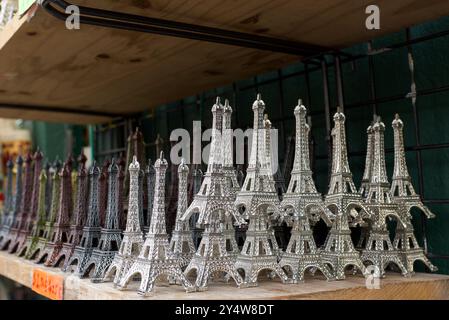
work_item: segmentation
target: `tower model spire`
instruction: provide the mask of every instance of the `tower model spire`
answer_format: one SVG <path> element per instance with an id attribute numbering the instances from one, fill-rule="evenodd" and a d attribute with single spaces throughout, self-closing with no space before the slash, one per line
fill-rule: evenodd
<path id="1" fill-rule="evenodd" d="M 237 195 L 235 203 L 236 207 L 244 210 L 243 215 L 249 220 L 249 224 L 244 245 L 240 253 L 237 257 L 235 268 L 238 270 L 243 270 L 245 274 L 245 285 L 250 286 L 257 286 L 257 278 L 261 270 L 270 270 L 279 276 L 284 283 L 289 280 L 278 263 L 279 248 L 274 236 L 271 218 L 280 216 L 279 203 L 279 199 L 275 187 L 271 157 L 271 138 L 269 130 L 270 126 L 268 122 L 264 123 L 264 116 L 265 105 L 259 93 L 252 106 L 254 117 L 253 133 L 250 158 L 245 181 L 240 191 Z M 272 217 L 268 214 L 272 212 Z"/>
<path id="2" fill-rule="evenodd" d="M 139 274 L 141 278 L 139 289 L 139 294 L 143 295 L 153 292 L 156 279 L 161 275 L 170 276 L 182 283 L 186 291 L 193 291 L 194 288 L 183 274 L 179 261 L 170 250 L 166 229 L 165 212 L 165 178 L 168 165 L 161 152 L 160 157 L 155 164 L 156 175 L 154 200 L 153 205 L 153 212 L 149 230 L 142 248 L 137 258 L 121 280 L 118 286 L 122 289 L 126 287 L 133 277 Z"/>
<path id="3" fill-rule="evenodd" d="M 366 204 L 372 213 L 371 218 L 371 222 L 366 243 L 365 248 L 362 252 L 361 258 L 363 262 L 371 263 L 378 268 L 380 275 L 383 275 L 387 266 L 392 263 L 397 265 L 401 270 L 403 275 L 407 275 L 407 271 L 399 257 L 398 252 L 394 249 L 390 239 L 386 223 L 387 217 L 394 217 L 398 224 L 403 224 L 398 210 L 398 206 L 392 201 L 390 193 L 390 187 L 386 172 L 384 142 L 384 136 L 385 126 L 379 117 L 372 127 L 374 140 L 373 155 L 373 162 L 369 186 L 367 193 Z"/>
<path id="4" fill-rule="evenodd" d="M 129 195 L 128 198 L 128 212 L 125 231 L 123 233 L 123 237 L 119 251 L 115 254 L 114 258 L 105 275 L 104 280 L 110 280 L 112 277 L 114 285 L 118 285 L 134 262 L 142 248 L 143 242 L 143 233 L 141 228 L 141 224 L 139 220 L 139 215 L 141 203 L 139 200 L 139 194 L 143 192 L 139 183 L 139 172 L 141 172 L 139 163 L 136 156 L 134 156 L 128 170 L 130 177 Z"/>
<path id="5" fill-rule="evenodd" d="M 349 215 L 353 218 L 358 217 L 360 218 L 362 214 L 368 212 L 362 202 L 362 197 L 356 190 L 352 178 L 352 174 L 350 170 L 347 155 L 345 128 L 345 117 L 339 107 L 333 118 L 335 124 L 331 134 L 333 139 L 332 168 L 331 176 L 328 193 L 325 198 L 325 203 L 335 216 L 331 229 L 328 234 L 322 253 L 322 261 L 332 266 L 334 273 L 336 279 L 345 279 L 345 267 L 352 266 L 360 270 L 365 274 L 365 268 L 360 258 L 359 254 L 355 249 L 351 237 L 351 232 L 349 226 Z"/>
<path id="6" fill-rule="evenodd" d="M 400 255 L 409 272 L 414 273 L 414 262 L 417 260 L 421 261 L 432 271 L 437 271 L 437 267 L 433 265 L 425 255 L 424 251 L 419 245 L 414 234 L 414 229 L 411 220 L 412 218 L 410 210 L 414 207 L 418 208 L 425 214 L 427 218 L 434 218 L 435 216 L 428 207 L 423 204 L 420 198 L 416 193 L 413 187 L 406 163 L 405 151 L 404 147 L 403 128 L 404 124 L 397 113 L 392 123 L 394 134 L 394 166 L 392 183 L 391 188 L 391 193 L 395 202 L 399 204 L 403 221 L 406 226 L 397 225 L 395 238 L 393 243 L 395 248 L 399 250 Z"/>
<path id="7" fill-rule="evenodd" d="M 295 155 L 291 175 L 290 183 L 281 203 L 281 207 L 288 211 L 292 215 L 293 225 L 290 239 L 285 253 L 283 253 L 280 264 L 284 269 L 287 265 L 292 271 L 293 282 L 297 282 L 303 280 L 306 269 L 312 267 L 320 269 L 329 280 L 332 276 L 329 269 L 322 263 L 320 253 L 316 246 L 312 231 L 310 227 L 309 219 L 316 221 L 322 217 L 327 224 L 331 225 L 332 214 L 324 205 L 321 194 L 317 192 L 310 167 L 309 148 L 309 127 L 306 121 L 306 109 L 300 99 L 294 111 L 296 123 Z"/>

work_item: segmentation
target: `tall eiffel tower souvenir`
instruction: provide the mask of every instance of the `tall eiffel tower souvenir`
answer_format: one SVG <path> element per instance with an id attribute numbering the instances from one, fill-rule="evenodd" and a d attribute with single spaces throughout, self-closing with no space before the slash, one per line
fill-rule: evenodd
<path id="1" fill-rule="evenodd" d="M 414 273 L 414 262 L 418 260 L 422 262 L 433 272 L 438 270 L 425 255 L 424 250 L 420 248 L 415 236 L 412 221 L 412 216 L 410 210 L 413 208 L 417 208 L 423 212 L 427 218 L 434 218 L 435 216 L 428 207 L 423 204 L 419 196 L 414 190 L 407 166 L 404 147 L 403 128 L 404 124 L 397 113 L 392 123 L 394 134 L 394 166 L 391 190 L 391 194 L 395 202 L 399 204 L 401 212 L 402 219 L 406 226 L 397 225 L 395 238 L 393 244 L 398 251 L 409 273 Z"/>
<path id="2" fill-rule="evenodd" d="M 147 213 L 144 226 L 143 227 L 143 231 L 145 235 L 148 232 L 151 220 L 152 211 L 154 198 L 155 184 L 155 170 L 153 165 L 150 159 L 148 159 L 148 162 L 145 170 L 145 174 L 147 181 L 147 200 L 148 198 L 147 207 Z"/>
<path id="3" fill-rule="evenodd" d="M 101 234 L 100 217 L 100 186 L 100 182 L 101 170 L 94 161 L 88 173 L 89 186 L 87 214 L 86 220 L 82 232 L 81 242 L 76 246 L 72 255 L 67 261 L 63 269 L 67 272 L 69 271 L 80 277 L 84 275 L 86 269 L 92 253 L 94 249 L 98 247 Z"/>
<path id="4" fill-rule="evenodd" d="M 345 129 L 345 117 L 339 107 L 333 118 L 335 125 L 332 131 L 332 167 L 331 176 L 328 193 L 325 197 L 325 204 L 335 216 L 331 229 L 328 234 L 321 254 L 323 263 L 331 267 L 336 280 L 345 279 L 345 267 L 352 266 L 360 270 L 365 275 L 365 268 L 361 260 L 358 252 L 354 247 L 351 237 L 351 231 L 349 227 L 349 217 L 356 218 L 360 220 L 364 217 L 369 216 L 368 210 L 364 207 L 362 197 L 357 191 L 354 184 L 348 162 Z"/>
<path id="5" fill-rule="evenodd" d="M 99 247 L 94 248 L 91 255 L 83 276 L 89 276 L 92 282 L 98 282 L 102 281 L 106 272 L 121 244 L 122 232 L 120 228 L 120 219 L 122 215 L 123 205 L 123 185 L 124 173 L 121 168 L 116 162 L 113 158 L 108 170 L 108 193 L 107 210 L 105 224 L 101 231 Z"/>
<path id="6" fill-rule="evenodd" d="M 174 253 L 175 258 L 179 260 L 181 268 L 185 268 L 189 263 L 196 250 L 193 241 L 189 225 L 189 221 L 182 221 L 181 217 L 187 209 L 188 205 L 187 182 L 189 169 L 183 158 L 180 165 L 178 167 L 178 179 L 179 183 L 178 190 L 178 207 L 175 227 L 170 242 L 170 250 Z"/>
<path id="7" fill-rule="evenodd" d="M 63 258 L 63 268 L 64 270 L 68 261 L 73 254 L 76 247 L 80 244 L 83 233 L 83 228 L 86 220 L 87 210 L 87 195 L 88 189 L 87 172 L 85 166 L 87 159 L 83 153 L 78 158 L 78 166 L 76 191 L 74 211 L 71 218 L 68 241 L 63 243 L 63 246 L 61 251 L 56 259 L 57 261 Z"/>
<path id="8" fill-rule="evenodd" d="M 361 256 L 362 261 L 377 267 L 382 277 L 385 272 L 385 268 L 392 263 L 399 267 L 404 275 L 408 273 L 403 264 L 398 254 L 398 251 L 394 249 L 389 236 L 386 221 L 387 217 L 392 217 L 396 219 L 398 224 L 403 224 L 399 213 L 399 209 L 397 204 L 393 202 L 390 192 L 390 187 L 386 172 L 384 142 L 384 136 L 385 126 L 379 117 L 372 127 L 374 139 L 372 172 L 371 172 L 366 201 L 366 205 L 370 210 L 372 214 L 370 227 L 365 247 Z"/>
<path id="9" fill-rule="evenodd" d="M 31 259 L 38 263 L 42 263 L 47 260 L 48 256 L 48 252 L 45 252 L 45 249 L 52 236 L 53 226 L 55 223 L 58 215 L 60 203 L 61 180 L 59 175 L 61 168 L 62 163 L 58 160 L 56 160 L 53 166 L 50 170 L 50 176 L 52 181 L 51 186 L 51 193 L 50 209 L 46 213 L 46 219 L 43 229 L 39 230 L 39 236 L 36 247 L 29 250 L 26 254 L 27 258 Z"/>
<path id="10" fill-rule="evenodd" d="M 126 288 L 131 280 L 139 274 L 141 278 L 138 294 L 145 295 L 153 292 L 155 283 L 157 278 L 162 275 L 173 278 L 182 283 L 186 291 L 193 291 L 194 288 L 183 274 L 179 261 L 170 250 L 167 232 L 165 222 L 165 176 L 168 165 L 161 152 L 160 158 L 156 161 L 154 166 L 156 171 L 155 192 L 153 207 L 153 213 L 149 230 L 142 248 L 137 258 L 121 280 L 118 286 L 121 289 Z"/>
<path id="11" fill-rule="evenodd" d="M 271 148 L 270 133 L 265 126 L 270 124 L 265 122 L 263 117 L 265 108 L 265 104 L 262 100 L 259 93 L 257 98 L 254 102 L 252 107 L 254 115 L 253 134 L 250 158 L 247 170 L 246 178 L 241 190 L 237 195 L 235 205 L 239 208 L 244 208 L 244 214 L 245 218 L 249 219 L 249 224 L 244 245 L 240 253 L 237 257 L 235 268 L 245 273 L 245 285 L 252 286 L 257 286 L 257 277 L 261 270 L 272 270 L 280 277 L 283 282 L 287 282 L 288 278 L 278 263 L 278 254 L 279 250 L 273 232 L 269 214 L 269 210 L 273 212 L 273 217 L 280 217 L 279 200 L 275 187 L 271 162 Z"/>
<path id="12" fill-rule="evenodd" d="M 104 280 L 107 281 L 112 279 L 115 286 L 119 284 L 127 273 L 141 251 L 144 240 L 143 239 L 143 233 L 141 227 L 140 216 L 139 218 L 141 202 L 138 195 L 143 191 L 139 182 L 140 166 L 136 156 L 134 156 L 128 170 L 130 177 L 130 181 L 128 201 L 128 212 L 126 224 L 126 227 L 123 233 L 123 238 L 119 250 L 115 255 L 113 260 L 105 274 Z"/>
<path id="13" fill-rule="evenodd" d="M 231 189 L 232 185 L 226 177 L 223 171 L 222 135 L 224 106 L 220 102 L 218 96 L 216 102 L 212 108 L 212 136 L 210 148 L 208 167 L 198 193 L 195 196 L 193 201 L 183 215 L 181 220 L 186 221 L 194 214 L 198 213 L 197 227 L 204 227 L 204 231 L 202 235 L 201 241 L 195 254 L 185 270 L 185 274 L 189 276 L 195 273 L 197 274 L 195 283 L 198 290 L 202 291 L 207 290 L 208 283 L 211 277 L 217 278 L 219 273 L 224 273 L 229 277 L 234 279 L 238 286 L 242 285 L 243 280 L 234 267 L 235 257 L 236 256 L 226 250 L 226 236 L 223 229 L 223 223 L 233 218 L 237 224 L 242 222 L 234 205 L 235 196 L 232 193 Z M 227 235 L 232 225 L 227 224 Z"/>
<path id="14" fill-rule="evenodd" d="M 44 248 L 43 255 L 48 255 L 44 263 L 45 266 L 53 266 L 51 267 L 59 266 L 63 267 L 65 259 L 66 258 L 59 255 L 62 249 L 64 243 L 68 241 L 68 235 L 70 231 L 70 218 L 72 214 L 72 191 L 71 170 L 71 166 L 67 160 L 59 173 L 61 181 L 59 199 L 59 209 L 49 239 Z"/>
<path id="15" fill-rule="evenodd" d="M 33 174 L 32 157 L 29 152 L 24 162 L 24 167 L 23 188 L 21 198 L 20 208 L 15 220 L 10 231 L 10 235 L 11 243 L 8 250 L 9 253 L 13 253 L 17 252 L 26 240 L 27 235 L 28 235 L 26 227 L 27 227 L 27 220 L 31 210 L 31 203 L 33 183 Z"/>
<path id="16" fill-rule="evenodd" d="M 287 247 L 286 252 L 282 254 L 280 264 L 284 269 L 288 266 L 292 273 L 293 282 L 303 281 L 305 270 L 311 268 L 317 268 L 321 270 L 327 279 L 333 278 L 328 266 L 322 263 L 320 252 L 316 247 L 315 241 L 313 237 L 313 233 L 310 227 L 309 219 L 316 221 L 322 218 L 330 226 L 333 216 L 325 206 L 321 195 L 317 190 L 312 175 L 312 171 L 310 168 L 309 145 L 309 127 L 306 121 L 306 109 L 300 99 L 294 111 L 296 121 L 295 156 L 289 185 L 280 206 L 292 214 L 293 224 L 290 240 Z"/>

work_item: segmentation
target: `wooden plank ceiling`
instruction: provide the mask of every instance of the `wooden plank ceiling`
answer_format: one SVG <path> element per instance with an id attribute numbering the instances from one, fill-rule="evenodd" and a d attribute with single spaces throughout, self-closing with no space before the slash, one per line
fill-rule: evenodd
<path id="1" fill-rule="evenodd" d="M 0 34 L 0 117 L 14 117 L 83 123 L 103 122 L 111 119 L 110 114 L 119 116 L 147 110 L 155 106 L 254 75 L 279 68 L 300 58 L 296 56 L 218 44 L 84 25 L 78 30 L 66 30 L 63 22 L 51 16 L 40 7 L 28 23 L 26 16 L 17 20 L 8 28 Z M 390 0 L 376 1 L 381 9 L 381 28 L 378 32 L 365 30 L 365 8 L 373 1 L 317 0 L 250 0 L 232 1 L 210 0 L 95 0 L 73 0 L 72 3 L 94 7 L 204 25 L 304 42 L 329 47 L 344 47 L 399 30 L 405 27 L 449 14 L 449 2 L 437 0 Z M 44 112 L 1 107 L 5 104 L 15 104 L 51 107 Z M 53 108 L 68 108 L 76 111 L 71 113 L 55 113 Z M 75 110 L 95 113 L 90 115 L 82 115 Z"/>

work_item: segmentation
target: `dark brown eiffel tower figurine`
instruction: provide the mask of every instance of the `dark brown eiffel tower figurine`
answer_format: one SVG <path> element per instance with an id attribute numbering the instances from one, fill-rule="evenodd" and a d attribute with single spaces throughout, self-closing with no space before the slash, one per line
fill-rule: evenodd
<path id="1" fill-rule="evenodd" d="M 406 226 L 397 225 L 395 238 L 393 244 L 398 251 L 400 256 L 404 263 L 408 271 L 412 274 L 414 273 L 414 261 L 421 261 L 433 272 L 439 269 L 430 262 L 426 256 L 423 249 L 419 245 L 414 234 L 411 211 L 412 208 L 417 208 L 423 212 L 427 218 L 434 218 L 435 216 L 428 207 L 423 204 L 420 197 L 414 190 L 407 166 L 405 154 L 403 134 L 403 123 L 398 114 L 396 114 L 392 124 L 394 132 L 394 168 L 391 189 L 391 193 L 395 202 L 399 204 L 401 212 L 402 219 Z"/>
<path id="2" fill-rule="evenodd" d="M 94 162 L 88 173 L 89 179 L 89 189 L 87 215 L 86 221 L 84 225 L 80 243 L 76 246 L 72 255 L 67 261 L 66 265 L 64 267 L 64 271 L 68 271 L 73 272 L 80 277 L 83 275 L 91 256 L 93 249 L 98 248 L 100 236 L 101 233 L 99 208 L 100 190 L 100 182 L 101 170 Z"/>
<path id="3" fill-rule="evenodd" d="M 9 253 L 15 253 L 23 243 L 26 239 L 27 234 L 25 232 L 26 222 L 31 209 L 31 201 L 32 191 L 33 175 L 32 158 L 30 152 L 25 159 L 24 176 L 23 187 L 21 199 L 20 209 L 17 216 L 11 229 L 11 244 L 8 250 Z"/>
<path id="4" fill-rule="evenodd" d="M 25 226 L 20 230 L 19 235 L 20 242 L 17 252 L 18 256 L 24 256 L 27 250 L 27 245 L 26 247 L 28 237 L 32 236 L 31 232 L 33 228 L 37 222 L 37 215 L 39 199 L 40 179 L 40 174 L 42 167 L 42 161 L 43 157 L 42 153 L 38 149 L 35 153 L 33 157 L 33 182 L 32 189 L 31 204 L 29 213 L 25 222 Z"/>
<path id="5" fill-rule="evenodd" d="M 61 164 L 59 160 L 56 160 L 53 167 L 50 171 L 49 177 L 52 181 L 51 188 L 51 203 L 49 211 L 46 212 L 46 221 L 44 225 L 42 230 L 39 230 L 39 238 L 36 246 L 26 254 L 29 259 L 35 260 L 35 262 L 41 263 L 45 261 L 48 257 L 48 253 L 45 253 L 44 250 L 46 246 L 49 241 L 52 234 L 53 226 L 56 221 L 59 210 L 60 186 L 61 182 L 59 173 L 61 169 Z"/>
<path id="6" fill-rule="evenodd" d="M 59 200 L 59 208 L 58 212 L 49 241 L 46 245 L 44 251 L 44 255 L 47 254 L 47 260 L 43 263 L 47 266 L 62 266 L 65 257 L 60 257 L 59 253 L 62 249 L 63 243 L 67 242 L 70 229 L 70 219 L 72 211 L 72 184 L 71 179 L 70 162 L 66 161 L 59 174 L 61 180 Z"/>
<path id="7" fill-rule="evenodd" d="M 11 158 L 7 162 L 7 183 L 5 199 L 5 205 L 3 210 L 2 223 L 0 234 L 0 248 L 2 249 L 4 244 L 6 244 L 6 240 L 9 234 L 9 232 L 15 217 L 15 208 L 13 190 L 13 174 L 14 164 Z M 21 180 L 19 177 L 16 182 L 16 184 L 19 180 L 21 184 Z"/>
<path id="8" fill-rule="evenodd" d="M 144 233 L 148 232 L 151 220 L 151 216 L 153 207 L 155 184 L 155 170 L 151 160 L 149 158 L 145 171 L 145 176 L 147 180 L 147 211 L 146 218 L 144 222 L 140 215 L 143 211 L 139 206 L 139 221 L 141 225 L 144 224 L 142 229 Z M 145 192 L 144 188 L 140 190 L 144 190 L 139 193 L 144 193 Z M 140 180 L 139 183 L 140 186 Z M 143 188 L 143 184 L 142 187 Z"/>
<path id="9" fill-rule="evenodd" d="M 71 218 L 69 235 L 68 237 L 68 241 L 63 243 L 63 246 L 61 251 L 56 259 L 56 261 L 63 259 L 61 263 L 64 269 L 68 260 L 72 255 L 76 246 L 80 243 L 82 236 L 84 223 L 86 219 L 87 203 L 87 174 L 85 166 L 87 159 L 82 152 L 78 158 L 77 184 L 76 189 L 75 205 L 73 214 Z"/>
<path id="10" fill-rule="evenodd" d="M 113 158 L 111 164 L 109 167 L 107 212 L 106 216 L 105 225 L 101 230 L 100 243 L 98 247 L 93 250 L 85 271 L 83 276 L 90 275 L 91 281 L 94 282 L 101 282 L 106 272 L 121 244 L 122 234 L 120 227 L 120 218 L 122 214 L 123 206 L 123 185 L 124 173 L 119 165 L 118 165 Z"/>
<path id="11" fill-rule="evenodd" d="M 166 208 L 167 206 L 166 215 L 166 222 L 167 232 L 170 236 L 175 225 L 177 209 L 178 197 L 178 186 L 179 182 L 178 179 L 177 166 L 172 162 L 169 167 L 169 173 L 170 181 L 168 186 L 168 190 L 166 200 Z M 176 143 L 172 142 L 172 146 Z"/>

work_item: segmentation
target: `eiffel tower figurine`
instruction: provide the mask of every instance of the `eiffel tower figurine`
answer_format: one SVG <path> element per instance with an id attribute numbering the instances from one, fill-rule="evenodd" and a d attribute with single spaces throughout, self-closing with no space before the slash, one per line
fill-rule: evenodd
<path id="1" fill-rule="evenodd" d="M 359 269 L 365 275 L 365 268 L 361 260 L 358 252 L 354 247 L 351 237 L 351 232 L 349 226 L 349 216 L 361 220 L 363 215 L 368 215 L 368 210 L 364 207 L 362 197 L 357 191 L 354 184 L 349 166 L 347 155 L 345 128 L 345 117 L 340 108 L 338 108 L 333 118 L 335 125 L 331 133 L 333 146 L 332 163 L 332 170 L 328 193 L 325 197 L 325 204 L 335 216 L 331 229 L 328 234 L 321 254 L 323 263 L 332 267 L 335 279 L 339 280 L 345 278 L 345 269 L 348 265 Z"/>
<path id="2" fill-rule="evenodd" d="M 59 208 L 55 222 L 48 242 L 45 244 L 44 255 L 47 255 L 47 259 L 45 260 L 44 265 L 50 267 L 63 266 L 65 258 L 59 255 L 63 247 L 63 243 L 67 242 L 70 229 L 70 219 L 72 211 L 72 189 L 71 174 L 69 161 L 66 161 L 63 166 L 59 174 L 61 182 L 59 200 Z"/>
<path id="3" fill-rule="evenodd" d="M 8 250 L 9 253 L 13 253 L 17 252 L 26 240 L 28 234 L 26 231 L 27 223 L 27 219 L 30 214 L 31 207 L 31 203 L 33 178 L 33 173 L 32 158 L 30 153 L 28 152 L 27 156 L 24 161 L 25 167 L 24 166 L 23 188 L 21 197 L 21 201 L 20 208 L 12 227 L 10 233 L 11 240 L 12 240 Z"/>
<path id="4" fill-rule="evenodd" d="M 154 166 L 156 171 L 155 192 L 153 209 L 153 213 L 149 230 L 142 248 L 138 256 L 128 271 L 121 280 L 118 286 L 120 290 L 126 288 L 131 279 L 140 273 L 141 279 L 139 290 L 139 294 L 144 295 L 153 292 L 155 283 L 157 278 L 162 275 L 173 278 L 182 283 L 186 291 L 192 291 L 194 288 L 183 274 L 179 261 L 170 250 L 165 221 L 165 176 L 168 165 L 161 151 L 160 158 L 156 161 Z"/>
<path id="5" fill-rule="evenodd" d="M 391 189 L 391 193 L 395 202 L 399 204 L 402 218 L 406 226 L 397 225 L 395 238 L 393 242 L 395 248 L 397 249 L 408 271 L 412 274 L 414 273 L 414 262 L 418 260 L 421 261 L 433 272 L 439 269 L 430 262 L 426 256 L 423 249 L 419 247 L 419 245 L 414 234 L 414 229 L 411 221 L 412 217 L 410 211 L 414 207 L 418 208 L 425 214 L 427 218 L 434 218 L 435 216 L 428 207 L 423 204 L 420 197 L 414 190 L 408 170 L 406 162 L 404 147 L 403 130 L 404 124 L 397 113 L 392 123 L 394 134 L 394 168 Z"/>
<path id="6" fill-rule="evenodd" d="M 237 195 L 235 205 L 239 208 L 244 208 L 244 213 L 245 218 L 249 219 L 249 224 L 244 245 L 241 252 L 237 257 L 235 266 L 238 270 L 242 270 L 245 275 L 245 285 L 252 286 L 257 286 L 257 277 L 260 271 L 268 269 L 273 271 L 280 277 L 283 282 L 289 282 L 288 277 L 277 262 L 279 249 L 275 239 L 268 211 L 273 211 L 273 217 L 280 217 L 279 200 L 275 187 L 275 183 L 273 177 L 273 169 L 271 165 L 271 140 L 269 129 L 264 126 L 270 123 L 264 123 L 264 116 L 265 104 L 258 93 L 257 98 L 254 102 L 252 107 L 254 115 L 253 134 L 250 158 L 247 170 L 247 174 L 241 191 Z"/>
<path id="7" fill-rule="evenodd" d="M 39 201 L 40 179 L 40 175 L 42 168 L 42 163 L 43 155 L 38 148 L 33 157 L 33 180 L 30 211 L 25 222 L 24 228 L 19 232 L 21 240 L 17 253 L 20 257 L 26 254 L 27 249 L 26 245 L 28 237 L 31 237 L 32 230 L 37 222 L 38 209 Z"/>
<path id="8" fill-rule="evenodd" d="M 195 281 L 197 290 L 203 291 L 207 290 L 207 286 L 211 277 L 216 277 L 221 272 L 234 279 L 238 286 L 242 285 L 243 280 L 234 267 L 235 257 L 236 256 L 226 250 L 226 237 L 223 228 L 223 222 L 227 219 L 235 219 L 236 223 L 241 223 L 240 218 L 234 204 L 235 197 L 232 193 L 231 189 L 232 185 L 226 177 L 223 170 L 222 135 L 224 106 L 220 104 L 220 100 L 217 96 L 216 102 L 212 108 L 212 136 L 207 170 L 198 193 L 195 196 L 193 201 L 180 219 L 186 222 L 193 215 L 198 214 L 197 227 L 204 227 L 204 231 L 198 249 L 184 272 L 188 277 L 196 272 L 197 276 Z M 232 225 L 227 224 L 228 232 Z"/>
<path id="9" fill-rule="evenodd" d="M 190 232 L 189 221 L 182 221 L 181 218 L 182 214 L 186 211 L 188 205 L 187 182 L 189 169 L 183 158 L 178 168 L 178 179 L 179 183 L 178 190 L 178 207 L 175 227 L 170 242 L 170 250 L 174 253 L 174 257 L 179 260 L 181 268 L 185 268 L 189 263 L 196 250 L 194 245 L 191 230 Z"/>
<path id="10" fill-rule="evenodd" d="M 330 212 L 324 205 L 321 194 L 317 192 L 310 167 L 309 146 L 309 127 L 306 121 L 306 109 L 300 99 L 294 111 L 296 122 L 295 155 L 291 174 L 290 183 L 281 203 L 281 207 L 292 212 L 293 218 L 293 225 L 290 239 L 286 251 L 282 256 L 280 264 L 284 269 L 287 265 L 292 272 L 293 283 L 303 280 L 305 272 L 307 268 L 317 268 L 321 270 L 327 279 L 331 279 L 332 276 L 328 266 L 322 263 L 320 253 L 316 246 L 310 226 L 309 219 L 316 221 L 322 218 L 330 226 L 333 216 Z"/>
<path id="11" fill-rule="evenodd" d="M 199 212 L 194 212 L 191 216 L 189 220 L 189 227 L 192 232 L 192 236 L 195 248 L 197 249 L 199 245 L 201 240 L 202 234 L 205 229 L 197 225 L 197 223 L 199 216 Z M 192 179 L 193 180 L 192 185 L 192 194 L 193 194 L 192 198 L 189 202 L 193 202 L 193 197 L 198 193 L 201 187 L 202 183 L 203 173 L 200 167 L 201 166 L 197 164 L 193 166 Z"/>
<path id="12" fill-rule="evenodd" d="M 99 192 L 98 196 L 99 208 L 99 216 L 100 226 L 103 227 L 105 226 L 106 216 L 108 204 L 108 189 L 109 173 L 109 169 L 111 162 L 107 159 L 105 159 L 102 166 L 99 181 Z"/>
<path id="13" fill-rule="evenodd" d="M 37 215 L 33 224 L 32 229 L 23 247 L 19 250 L 18 255 L 23 256 L 27 259 L 29 258 L 29 253 L 34 252 L 35 248 L 38 244 L 39 238 L 43 233 L 46 220 L 46 212 L 45 210 L 46 206 L 45 202 L 46 190 L 45 186 L 47 181 L 46 170 L 42 169 L 39 175 L 39 192 L 36 203 L 37 205 Z"/>
<path id="14" fill-rule="evenodd" d="M 369 127 L 368 125 L 367 132 L 367 148 L 365 162 L 365 166 L 360 188 L 359 192 L 365 200 L 369 192 L 368 191 L 371 178 L 372 170 L 374 159 L 373 160 L 374 140 L 374 136 L 372 127 L 375 123 L 373 121 Z M 356 246 L 357 249 L 362 250 L 365 246 L 370 226 L 369 225 L 369 221 L 364 221 L 360 223 L 361 230 L 360 228 L 360 236 L 358 242 Z"/>
<path id="15" fill-rule="evenodd" d="M 92 253 L 83 276 L 89 275 L 92 282 L 101 282 L 106 272 L 121 244 L 121 238 L 122 232 L 120 228 L 120 219 L 123 208 L 122 204 L 123 196 L 123 184 L 124 174 L 120 167 L 113 158 L 108 170 L 108 194 L 107 209 L 105 225 L 101 230 L 100 242 L 98 247 L 93 249 Z"/>
<path id="16" fill-rule="evenodd" d="M 90 169 L 88 174 L 89 182 L 89 188 L 87 213 L 87 217 L 82 232 L 81 242 L 76 246 L 72 255 L 67 261 L 63 269 L 67 272 L 74 272 L 79 277 L 83 276 L 87 267 L 93 250 L 98 247 L 101 233 L 100 218 L 100 193 L 100 181 L 101 171 L 95 162 L 94 162 Z"/>
<path id="17" fill-rule="evenodd" d="M 144 226 L 143 227 L 143 231 L 145 235 L 148 232 L 151 219 L 154 198 L 155 184 L 155 170 L 151 160 L 149 158 L 148 161 L 145 171 L 145 175 L 147 180 L 147 212 Z"/>
<path id="18" fill-rule="evenodd" d="M 123 238 L 119 250 L 115 255 L 113 260 L 105 274 L 104 281 L 108 281 L 113 280 L 114 285 L 118 285 L 126 274 L 134 262 L 142 248 L 143 242 L 143 233 L 141 227 L 140 219 L 139 215 L 141 203 L 138 195 L 144 191 L 140 189 L 141 185 L 139 182 L 140 166 L 136 156 L 134 156 L 128 170 L 130 177 L 130 181 L 128 201 L 128 211 L 126 227 L 123 233 Z"/>
<path id="19" fill-rule="evenodd" d="M 391 263 L 397 265 L 401 270 L 403 275 L 407 275 L 408 273 L 399 256 L 398 251 L 394 249 L 390 239 L 386 223 L 387 217 L 397 219 L 397 224 L 402 224 L 398 206 L 392 199 L 390 192 L 390 187 L 386 172 L 384 142 L 384 136 L 385 126 L 379 117 L 372 127 L 374 137 L 373 160 L 372 169 L 366 202 L 366 206 L 370 209 L 372 216 L 366 244 L 361 256 L 362 261 L 373 265 L 377 267 L 381 276 L 384 276 L 385 268 Z"/>
<path id="20" fill-rule="evenodd" d="M 0 248 L 2 248 L 5 241 L 4 241 L 8 235 L 14 216 L 14 207 L 13 184 L 13 174 L 14 164 L 11 158 L 9 158 L 6 165 L 7 171 L 7 177 L 5 199 L 5 205 L 4 205 L 2 217 L 0 229 Z"/>
<path id="21" fill-rule="evenodd" d="M 233 133 L 231 125 L 232 113 L 232 108 L 229 103 L 229 99 L 225 99 L 225 103 L 223 107 L 223 114 L 222 118 L 223 122 L 222 127 L 222 160 L 223 158 L 222 168 L 226 181 L 229 186 L 231 193 L 235 200 L 236 195 L 240 188 L 237 179 L 236 171 L 233 164 Z"/>
<path id="22" fill-rule="evenodd" d="M 64 271 L 70 257 L 72 256 L 77 245 L 79 245 L 82 237 L 87 211 L 87 194 L 88 188 L 87 174 L 85 166 L 87 159 L 82 152 L 78 158 L 78 166 L 76 192 L 74 212 L 71 218 L 70 229 L 68 239 L 68 241 L 63 243 L 63 247 L 56 260 L 63 258 L 62 264 Z"/>
<path id="23" fill-rule="evenodd" d="M 46 220 L 42 230 L 39 230 L 39 238 L 36 247 L 32 250 L 31 250 L 26 254 L 28 258 L 33 260 L 38 263 L 42 263 L 46 261 L 48 257 L 48 251 L 46 254 L 45 249 L 50 239 L 53 230 L 53 226 L 56 221 L 59 210 L 60 201 L 60 192 L 61 180 L 59 175 L 61 168 L 61 162 L 57 159 L 54 164 L 49 173 L 51 177 L 52 182 L 51 186 L 51 198 L 49 211 L 46 212 Z"/>
<path id="24" fill-rule="evenodd" d="M 177 210 L 178 202 L 178 177 L 177 166 L 172 162 L 169 166 L 168 173 L 169 179 L 168 190 L 166 198 L 166 222 L 167 232 L 170 236 L 175 225 L 176 221 Z M 171 142 L 172 148 L 176 142 Z"/>

